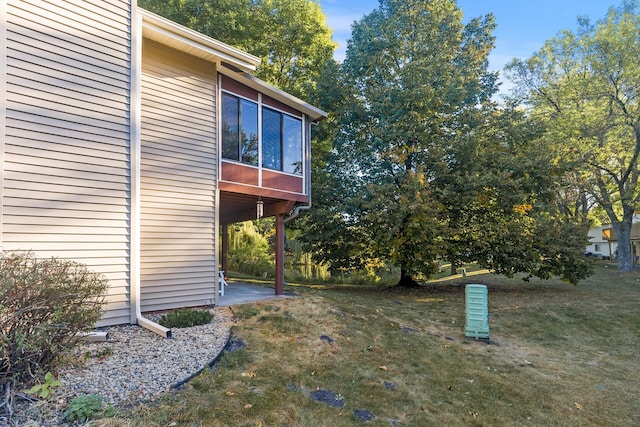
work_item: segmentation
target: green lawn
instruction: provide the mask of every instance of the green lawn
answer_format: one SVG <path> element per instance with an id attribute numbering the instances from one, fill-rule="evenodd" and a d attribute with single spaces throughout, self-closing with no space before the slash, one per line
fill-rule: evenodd
<path id="1" fill-rule="evenodd" d="M 366 410 L 375 417 L 366 424 L 373 426 L 565 426 L 640 426 L 640 386 L 638 370 L 640 359 L 640 272 L 621 275 L 599 264 L 595 276 L 575 287 L 561 282 L 513 279 L 483 274 L 434 283 L 421 289 L 411 290 L 356 286 L 291 286 L 300 294 L 299 298 L 234 307 L 239 321 L 232 332 L 249 345 L 242 350 L 224 355 L 215 368 L 192 380 L 183 392 L 171 393 L 151 405 L 138 407 L 118 420 L 105 421 L 106 425 L 197 426 L 360 426 L 355 411 Z M 464 295 L 463 282 L 488 284 L 491 344 L 464 339 Z M 330 390 L 345 405 L 337 409 L 309 398 L 317 390 Z"/>

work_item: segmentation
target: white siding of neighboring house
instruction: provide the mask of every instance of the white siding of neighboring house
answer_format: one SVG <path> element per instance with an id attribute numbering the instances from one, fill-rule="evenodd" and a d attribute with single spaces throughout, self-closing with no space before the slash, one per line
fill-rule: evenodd
<path id="1" fill-rule="evenodd" d="M 140 226 L 141 241 L 140 260 L 141 305 L 143 312 L 212 304 L 215 296 L 215 269 L 216 265 L 215 240 L 216 135 L 216 72 L 213 64 L 166 47 L 145 39 L 143 43 L 141 129 Z"/>
<path id="2" fill-rule="evenodd" d="M 603 225 L 603 226 L 591 228 L 588 233 L 589 242 L 584 252 L 599 253 L 606 257 L 614 255 L 617 249 L 618 243 L 616 239 L 615 231 L 609 234 L 614 238 L 609 242 L 602 237 L 603 230 L 610 229 L 613 227 L 609 224 Z M 636 246 L 640 240 L 640 215 L 635 214 L 632 219 L 631 240 Z"/>
<path id="3" fill-rule="evenodd" d="M 130 186 L 129 114 L 131 23 L 131 5 L 129 0 L 8 0 L 2 7 L 6 21 L 6 44 L 1 51 L 6 54 L 6 127 L 4 137 L 4 166 L 0 172 L 2 219 L 0 242 L 4 250 L 34 250 L 38 255 L 75 259 L 106 276 L 110 283 L 107 311 L 99 325 L 129 323 Z"/>
<path id="4" fill-rule="evenodd" d="M 600 227 L 596 227 L 589 230 L 588 235 L 589 240 L 590 244 L 586 246 L 585 252 L 593 254 L 598 254 L 606 257 L 610 256 L 609 248 L 610 248 L 608 241 L 603 239 L 602 234 L 603 229 L 610 228 L 609 224 Z M 617 242 L 611 242 L 611 251 L 614 252 L 617 247 Z"/>

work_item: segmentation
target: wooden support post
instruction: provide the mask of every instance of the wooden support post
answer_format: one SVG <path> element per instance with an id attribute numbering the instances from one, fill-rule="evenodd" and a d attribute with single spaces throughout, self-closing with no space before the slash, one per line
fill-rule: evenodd
<path id="1" fill-rule="evenodd" d="M 222 227 L 221 250 L 221 270 L 225 272 L 225 275 L 227 271 L 228 256 L 227 258 L 228 250 L 228 225 L 224 224 Z"/>
<path id="2" fill-rule="evenodd" d="M 276 214 L 276 236 L 275 259 L 275 295 L 283 295 L 284 279 L 284 259 L 285 233 L 284 214 Z"/>

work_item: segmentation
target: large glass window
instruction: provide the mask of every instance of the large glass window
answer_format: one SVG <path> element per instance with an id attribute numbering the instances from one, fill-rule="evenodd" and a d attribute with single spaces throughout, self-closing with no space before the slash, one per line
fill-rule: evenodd
<path id="1" fill-rule="evenodd" d="M 223 158 L 237 161 L 254 166 L 258 166 L 258 108 L 256 103 L 225 93 L 222 94 L 222 154 Z"/>
<path id="2" fill-rule="evenodd" d="M 262 115 L 262 150 L 263 154 L 262 167 L 294 174 L 302 175 L 302 121 L 289 115 L 264 107 Z"/>
<path id="3" fill-rule="evenodd" d="M 239 107 L 238 98 L 224 94 L 223 93 L 222 103 L 223 101 L 222 122 L 222 158 L 239 161 L 239 152 Z"/>
<path id="4" fill-rule="evenodd" d="M 282 164 L 281 120 L 281 114 L 268 108 L 263 108 L 262 117 L 262 166 L 266 168 L 277 170 L 281 170 Z"/>
<path id="5" fill-rule="evenodd" d="M 262 110 L 261 124 L 262 134 L 262 167 L 293 174 L 302 175 L 303 144 L 302 139 L 302 120 L 265 106 Z M 259 141 L 258 104 L 228 93 L 222 93 L 222 155 L 223 159 L 231 160 L 254 166 L 258 166 L 258 157 Z"/>
<path id="6" fill-rule="evenodd" d="M 294 174 L 302 175 L 302 120 L 283 114 L 283 171 Z"/>

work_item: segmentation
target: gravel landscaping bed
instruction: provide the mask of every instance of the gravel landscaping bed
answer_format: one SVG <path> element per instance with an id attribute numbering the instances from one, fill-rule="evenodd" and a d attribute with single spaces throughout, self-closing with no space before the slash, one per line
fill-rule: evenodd
<path id="1" fill-rule="evenodd" d="M 104 328 L 110 338 L 104 342 L 82 344 L 75 351 L 72 357 L 85 363 L 58 371 L 58 377 L 64 385 L 55 390 L 54 398 L 48 402 L 34 402 L 30 405 L 21 405 L 18 409 L 21 418 L 16 425 L 35 426 L 60 425 L 66 406 L 73 398 L 84 395 L 100 395 L 106 404 L 122 407 L 150 400 L 159 394 L 182 383 L 209 365 L 221 352 L 229 339 L 232 320 L 231 311 L 223 307 L 214 309 L 214 318 L 209 324 L 187 328 L 173 328 L 171 339 L 166 339 L 139 326 L 119 326 Z"/>

